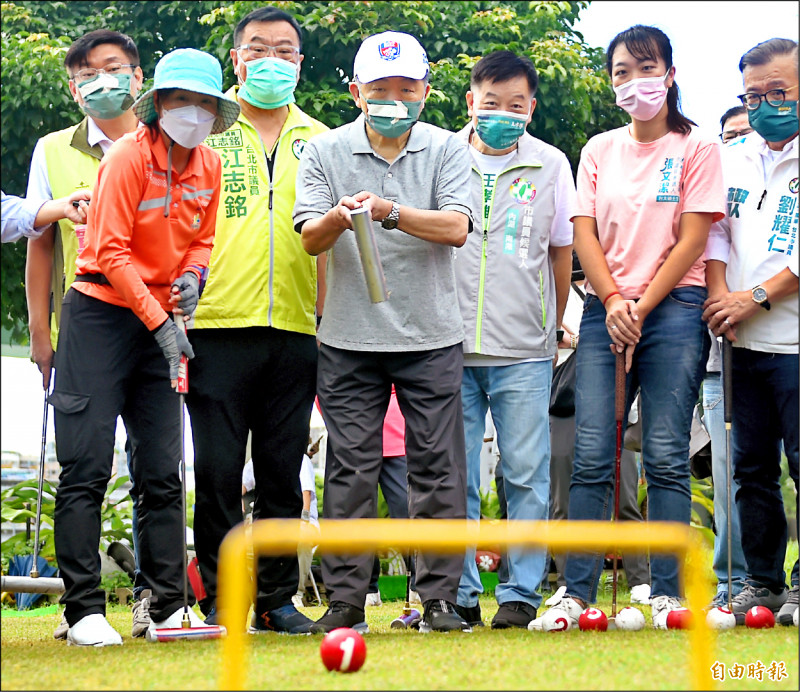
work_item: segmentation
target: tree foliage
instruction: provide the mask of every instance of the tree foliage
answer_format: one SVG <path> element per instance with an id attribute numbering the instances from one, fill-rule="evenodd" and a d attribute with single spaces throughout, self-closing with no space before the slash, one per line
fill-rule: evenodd
<path id="1" fill-rule="evenodd" d="M 272 3 L 198 1 L 127 2 L 122 0 L 57 2 L 21 0 L 2 4 L 2 187 L 6 193 L 25 194 L 30 156 L 38 136 L 75 124 L 82 116 L 69 92 L 62 59 L 71 41 L 90 30 L 105 28 L 126 32 L 137 44 L 145 77 L 150 77 L 161 55 L 178 47 L 193 47 L 213 53 L 223 64 L 225 89 L 235 83 L 229 56 L 235 24 L 257 6 L 273 4 L 295 16 L 304 29 L 302 77 L 296 93 L 298 106 L 332 128 L 353 120 L 356 112 L 347 88 L 356 51 L 364 37 L 389 28 L 414 34 L 425 47 L 431 62 L 431 93 L 421 118 L 446 129 L 459 130 L 467 121 L 464 94 L 469 87 L 469 71 L 481 55 L 503 48 L 530 56 L 541 76 L 537 104 L 529 132 L 564 151 L 575 169 L 581 149 L 591 135 L 621 125 L 627 118 L 615 106 L 604 64 L 604 50 L 587 46 L 573 26 L 588 2 L 433 1 L 349 2 L 325 0 L 302 2 L 278 0 Z M 2 247 L 2 325 L 20 330 L 27 320 L 24 298 L 24 242 Z"/>

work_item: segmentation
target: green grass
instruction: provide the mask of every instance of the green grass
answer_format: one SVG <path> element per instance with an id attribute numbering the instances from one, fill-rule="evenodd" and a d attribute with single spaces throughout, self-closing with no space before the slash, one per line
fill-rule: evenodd
<path id="1" fill-rule="evenodd" d="M 690 689 L 686 631 L 654 631 L 597 633 L 574 631 L 558 634 L 477 628 L 473 634 L 423 634 L 389 629 L 390 621 L 401 613 L 401 601 L 366 610 L 371 632 L 366 638 L 368 653 L 363 670 L 350 676 L 326 671 L 319 658 L 320 637 L 293 637 L 269 634 L 250 637 L 247 689 L 326 690 L 434 690 L 481 689 L 618 690 Z M 2 617 L 2 689 L 75 690 L 192 690 L 215 689 L 219 679 L 221 646 L 218 641 L 178 642 L 156 645 L 130 638 L 131 612 L 123 606 L 110 606 L 108 619 L 124 636 L 124 646 L 93 650 L 68 646 L 51 638 L 61 612 L 35 617 Z M 715 659 L 727 665 L 784 662 L 788 676 L 779 682 L 750 680 L 725 680 L 718 689 L 798 690 L 798 629 L 778 626 L 771 630 L 753 631 L 741 628 L 718 634 Z M 485 596 L 481 602 L 485 622 L 489 623 L 497 607 L 493 599 Z M 602 593 L 599 606 L 609 613 L 610 594 Z M 304 609 L 314 619 L 324 612 L 320 606 Z M 628 591 L 620 590 L 619 606 L 627 605 Z M 649 620 L 649 608 L 642 608 Z"/>

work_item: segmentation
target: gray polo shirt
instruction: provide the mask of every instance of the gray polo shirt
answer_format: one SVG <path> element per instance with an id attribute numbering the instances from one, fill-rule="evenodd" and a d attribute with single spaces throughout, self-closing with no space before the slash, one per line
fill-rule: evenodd
<path id="1" fill-rule="evenodd" d="M 348 230 L 342 234 L 328 253 L 326 298 L 318 338 L 323 343 L 338 348 L 361 351 L 422 351 L 449 346 L 462 342 L 464 335 L 456 290 L 453 247 L 421 240 L 398 229 L 386 230 L 377 222 L 372 222 L 389 294 L 388 300 L 374 304 L 370 302 L 354 233 Z M 344 196 L 366 190 L 386 199 L 417 209 L 458 211 L 475 219 L 470 203 L 470 158 L 467 145 L 452 133 L 426 123 L 415 123 L 403 152 L 390 164 L 374 152 L 366 135 L 364 118 L 362 114 L 354 122 L 314 137 L 305 146 L 298 169 L 293 219 L 296 229 L 302 222 L 325 215 Z"/>

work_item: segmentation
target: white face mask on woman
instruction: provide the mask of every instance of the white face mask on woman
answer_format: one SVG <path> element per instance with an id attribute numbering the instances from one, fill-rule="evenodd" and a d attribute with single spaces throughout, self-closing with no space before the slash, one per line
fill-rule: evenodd
<path id="1" fill-rule="evenodd" d="M 627 112 L 634 118 L 641 121 L 648 121 L 655 117 L 662 107 L 666 99 L 668 90 L 665 82 L 670 73 L 669 69 L 664 76 L 633 79 L 614 88 L 616 95 L 616 104 Z"/>
<path id="2" fill-rule="evenodd" d="M 186 148 L 194 148 L 204 141 L 211 132 L 217 116 L 196 105 L 190 105 L 169 110 L 163 109 L 159 122 L 164 131 L 176 143 Z"/>

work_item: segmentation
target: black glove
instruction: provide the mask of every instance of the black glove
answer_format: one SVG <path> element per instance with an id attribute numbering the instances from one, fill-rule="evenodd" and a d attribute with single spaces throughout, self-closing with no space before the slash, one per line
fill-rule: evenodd
<path id="1" fill-rule="evenodd" d="M 172 287 L 177 287 L 180 294 L 180 299 L 177 305 L 183 312 L 184 315 L 191 315 L 197 307 L 199 296 L 199 278 L 195 273 L 188 271 L 173 282 Z"/>
<path id="2" fill-rule="evenodd" d="M 178 377 L 180 358 L 182 353 L 190 359 L 194 357 L 194 353 L 187 337 L 171 319 L 167 319 L 166 322 L 153 333 L 155 338 L 163 353 L 169 365 L 169 374 L 170 380 L 176 380 Z"/>

